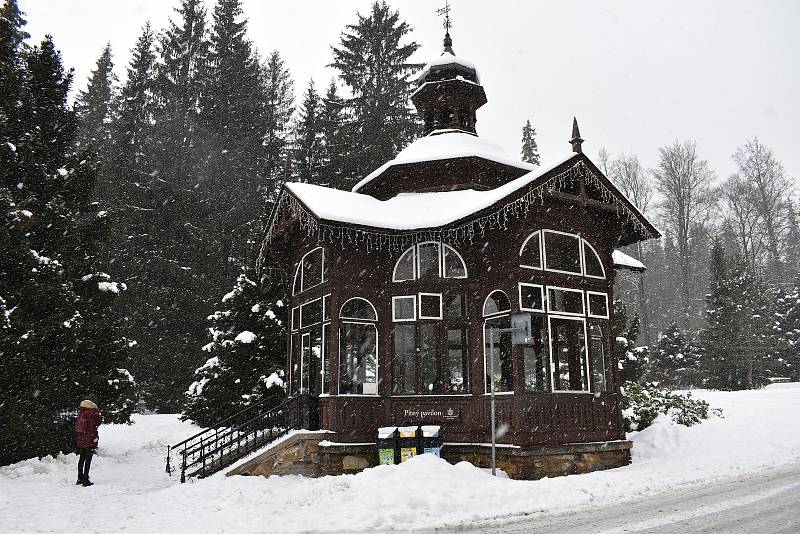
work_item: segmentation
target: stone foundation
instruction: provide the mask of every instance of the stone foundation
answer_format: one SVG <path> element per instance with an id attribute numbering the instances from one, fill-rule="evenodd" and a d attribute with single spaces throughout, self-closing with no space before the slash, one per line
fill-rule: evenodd
<path id="1" fill-rule="evenodd" d="M 296 474 L 312 477 L 359 472 L 366 468 L 377 465 L 377 452 L 375 443 L 353 444 L 339 444 L 326 441 L 327 434 L 318 432 L 295 433 L 272 446 L 250 460 L 230 470 L 226 475 L 259 475 L 263 476 Z M 630 450 L 632 445 L 631 441 L 612 441 L 606 442 L 525 447 L 499 446 L 496 450 L 496 465 L 513 479 L 532 480 L 548 477 L 585 473 L 628 465 L 631 460 Z M 442 449 L 443 458 L 453 464 L 462 461 L 467 461 L 479 467 L 486 468 L 491 467 L 491 447 L 485 444 L 466 444 L 446 443 Z"/>

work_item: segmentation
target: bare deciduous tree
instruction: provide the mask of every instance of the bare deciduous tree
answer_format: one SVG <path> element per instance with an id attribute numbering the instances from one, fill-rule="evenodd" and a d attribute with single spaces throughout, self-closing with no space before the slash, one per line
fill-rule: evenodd
<path id="1" fill-rule="evenodd" d="M 698 156 L 695 141 L 689 141 L 682 143 L 676 140 L 672 145 L 659 148 L 659 165 L 652 172 L 657 191 L 661 197 L 659 207 L 661 222 L 667 234 L 674 242 L 680 274 L 679 282 L 685 326 L 690 328 L 691 312 L 691 293 L 694 258 L 697 248 L 696 240 L 698 235 L 703 235 L 709 223 L 711 212 L 715 205 L 714 198 L 711 191 L 715 176 L 707 161 Z"/>

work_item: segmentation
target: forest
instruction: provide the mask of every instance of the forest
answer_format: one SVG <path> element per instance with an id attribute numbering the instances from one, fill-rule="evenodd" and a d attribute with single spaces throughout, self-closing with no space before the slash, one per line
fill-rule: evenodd
<path id="1" fill-rule="evenodd" d="M 110 43 L 101 50 L 85 89 L 74 91 L 75 81 L 51 36 L 36 44 L 26 35 L 24 5 L 6 0 L 0 11 L 0 347 L 0 464 L 57 450 L 78 397 L 95 392 L 111 422 L 128 422 L 135 411 L 180 413 L 204 426 L 281 389 L 284 360 L 286 311 L 281 298 L 283 272 L 255 273 L 255 260 L 265 223 L 283 182 L 299 181 L 346 189 L 391 158 L 422 132 L 409 100 L 420 65 L 411 60 L 419 46 L 401 14 L 382 1 L 356 15 L 321 60 L 337 72 L 337 77 L 297 86 L 279 50 L 259 51 L 252 45 L 240 0 L 175 0 L 175 11 L 162 28 L 144 24 L 136 43 Z M 644 168 L 635 154 L 610 155 L 604 148 L 593 160 L 659 228 L 665 237 L 624 250 L 648 266 L 646 273 L 618 273 L 615 333 L 625 379 L 679 388 L 743 389 L 760 387 L 775 379 L 800 379 L 800 232 L 796 192 L 777 155 L 755 137 L 730 150 L 738 172 L 718 177 L 687 130 L 685 140 L 653 140 L 656 168 Z M 530 119 L 521 116 L 520 158 L 536 165 L 541 161 Z M 122 81 L 114 73 L 114 48 L 132 48 Z"/>

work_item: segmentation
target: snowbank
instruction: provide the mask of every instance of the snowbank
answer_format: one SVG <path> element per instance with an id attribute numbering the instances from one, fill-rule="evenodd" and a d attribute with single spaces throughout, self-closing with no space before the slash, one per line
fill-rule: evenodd
<path id="1" fill-rule="evenodd" d="M 18 532 L 274 532 L 388 531 L 399 532 L 511 515 L 562 512 L 584 506 L 599 506 L 655 494 L 800 461 L 800 425 L 795 424 L 800 404 L 800 387 L 738 392 L 693 392 L 697 396 L 724 410 L 724 418 L 713 418 L 689 429 L 662 418 L 646 430 L 634 434 L 633 465 L 621 469 L 530 482 L 495 478 L 465 462 L 454 466 L 427 454 L 399 466 L 381 466 L 353 475 L 308 479 L 297 476 L 273 477 L 214 477 L 182 485 L 164 473 L 165 446 L 191 434 L 195 428 L 171 415 L 137 416 L 135 426 L 101 426 L 99 455 L 91 470 L 97 485 L 91 488 L 74 487 L 74 454 L 41 460 L 30 460 L 0 469 L 0 521 Z"/>

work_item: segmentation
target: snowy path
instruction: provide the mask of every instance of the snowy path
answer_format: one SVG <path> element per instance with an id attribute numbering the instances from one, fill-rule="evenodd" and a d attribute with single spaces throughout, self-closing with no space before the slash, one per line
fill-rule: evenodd
<path id="1" fill-rule="evenodd" d="M 534 532 L 541 534 L 571 534 L 577 532 L 590 532 L 595 534 L 630 533 L 699 533 L 703 532 L 730 533 L 796 533 L 800 531 L 800 466 L 793 466 L 787 469 L 777 469 L 702 486 L 684 488 L 665 494 L 636 501 L 601 507 L 594 507 L 574 512 L 522 519 L 507 519 L 490 521 L 475 525 L 452 526 L 445 529 L 465 534 L 486 534 L 490 533 L 523 534 Z"/>
<path id="2" fill-rule="evenodd" d="M 187 437 L 197 429 L 171 415 L 138 416 L 133 426 L 105 426 L 100 429 L 101 450 L 92 467 L 93 488 L 75 487 L 75 454 L 67 454 L 54 459 L 30 460 L 0 468 L 0 531 L 19 533 L 46 532 L 71 533 L 192 533 L 404 532 L 461 524 L 474 528 L 477 521 L 546 518 L 545 514 L 577 513 L 594 507 L 643 512 L 624 517 L 629 523 L 657 519 L 647 513 L 657 502 L 668 502 L 677 493 L 676 507 L 688 506 L 704 487 L 794 464 L 800 466 L 800 388 L 727 393 L 703 392 L 697 394 L 725 410 L 725 418 L 713 418 L 689 429 L 662 420 L 634 436 L 634 464 L 615 470 L 535 481 L 517 481 L 495 478 L 465 462 L 454 466 L 426 454 L 399 466 L 382 466 L 354 475 L 308 479 L 296 476 L 274 477 L 214 477 L 182 485 L 163 471 L 166 445 Z M 758 500 L 757 492 L 744 488 L 742 505 L 757 508 L 794 499 L 800 488 L 782 493 L 776 478 L 774 500 Z M 684 516 L 677 525 L 685 532 L 692 532 L 695 516 Z M 724 519 L 728 504 L 721 502 L 714 518 Z M 705 501 L 713 506 L 717 497 L 710 496 Z"/>

